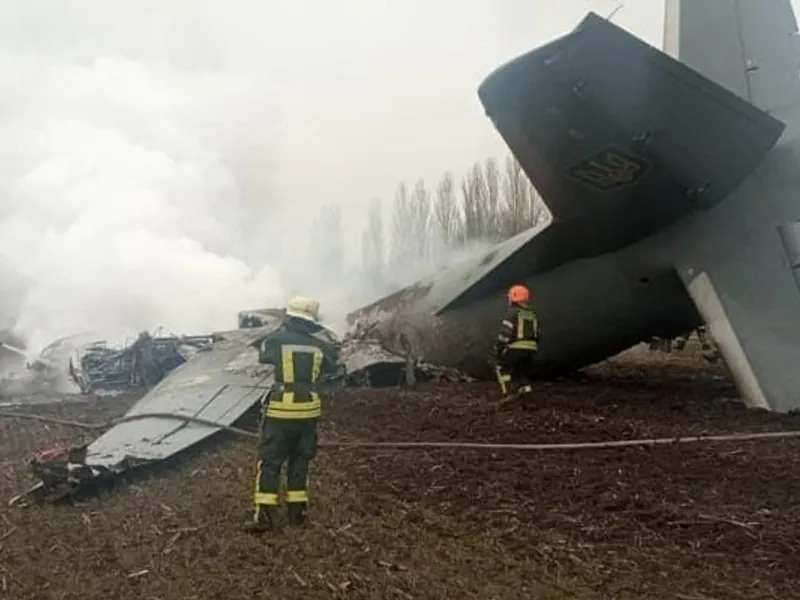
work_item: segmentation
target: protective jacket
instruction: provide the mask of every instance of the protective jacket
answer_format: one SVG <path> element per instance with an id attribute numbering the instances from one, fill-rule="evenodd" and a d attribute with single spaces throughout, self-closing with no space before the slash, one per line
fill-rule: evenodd
<path id="1" fill-rule="evenodd" d="M 512 304 L 503 318 L 494 348 L 496 357 L 500 358 L 509 350 L 516 350 L 534 353 L 538 350 L 538 342 L 540 333 L 538 320 L 535 311 L 526 304 Z"/>
<path id="2" fill-rule="evenodd" d="M 260 362 L 275 365 L 275 385 L 272 392 L 265 398 L 265 414 L 266 418 L 285 419 L 315 419 L 321 416 L 321 402 L 317 386 L 325 376 L 335 376 L 339 371 L 339 344 L 324 327 L 298 318 L 288 317 L 280 328 L 262 338 L 258 346 Z"/>

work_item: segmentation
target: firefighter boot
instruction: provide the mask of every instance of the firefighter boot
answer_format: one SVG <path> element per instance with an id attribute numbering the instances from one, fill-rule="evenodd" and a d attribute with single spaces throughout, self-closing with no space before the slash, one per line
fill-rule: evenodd
<path id="1" fill-rule="evenodd" d="M 533 408 L 532 402 L 533 398 L 533 390 L 532 386 L 528 385 L 521 385 L 518 391 L 518 396 L 523 410 L 528 410 Z"/>
<path id="2" fill-rule="evenodd" d="M 278 527 L 277 514 L 277 507 L 257 506 L 252 518 L 246 521 L 243 528 L 245 532 L 255 534 L 261 534 L 276 531 Z"/>
<path id="3" fill-rule="evenodd" d="M 287 507 L 287 515 L 289 524 L 293 526 L 301 526 L 306 522 L 307 514 L 307 504 L 299 502 L 297 503 L 289 503 Z"/>

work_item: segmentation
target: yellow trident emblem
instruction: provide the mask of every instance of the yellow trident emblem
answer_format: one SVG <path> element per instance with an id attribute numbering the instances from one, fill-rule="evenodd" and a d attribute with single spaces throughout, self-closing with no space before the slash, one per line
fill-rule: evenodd
<path id="1" fill-rule="evenodd" d="M 570 169 L 569 174 L 574 178 L 598 190 L 606 191 L 633 184 L 648 170 L 649 166 L 645 161 L 616 149 L 606 149 Z"/>

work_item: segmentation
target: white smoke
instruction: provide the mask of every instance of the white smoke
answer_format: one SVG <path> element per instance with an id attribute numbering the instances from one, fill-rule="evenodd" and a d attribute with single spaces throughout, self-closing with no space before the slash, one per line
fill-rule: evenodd
<path id="1" fill-rule="evenodd" d="M 269 145 L 268 83 L 204 68 L 182 68 L 166 60 L 137 60 L 136 52 L 116 53 L 100 44 L 70 62 L 60 62 L 60 53 L 31 52 L 22 42 L 0 46 L 0 329 L 12 325 L 25 335 L 33 352 L 55 338 L 88 329 L 113 338 L 160 326 L 183 333 L 235 326 L 237 310 L 277 304 L 285 300 L 280 273 L 269 260 L 256 261 L 262 240 L 275 226 L 279 213 L 270 209 L 267 178 Z M 68 56 L 79 39 L 66 40 L 63 55 Z M 149 23 L 143 21 L 140 34 L 145 37 Z M 91 28 L 76 36 L 93 36 Z"/>
<path id="2" fill-rule="evenodd" d="M 187 333 L 234 327 L 238 310 L 280 305 L 294 292 L 315 295 L 329 319 L 340 324 L 346 311 L 431 271 L 436 265 L 408 265 L 391 273 L 392 281 L 373 285 L 352 264 L 337 273 L 319 262 L 326 239 L 313 238 L 289 213 L 301 203 L 357 204 L 344 221 L 359 222 L 361 185 L 354 171 L 347 171 L 354 190 L 331 192 L 328 198 L 311 198 L 313 186 L 291 198 L 278 198 L 272 185 L 278 156 L 314 178 L 331 151 L 341 155 L 338 136 L 350 126 L 373 130 L 363 118 L 364 106 L 344 97 L 331 106 L 321 100 L 311 105 L 319 123 L 331 125 L 321 140 L 305 122 L 303 96 L 319 98 L 340 79 L 341 61 L 374 56 L 374 48 L 387 48 L 389 66 L 407 62 L 409 43 L 397 32 L 414 29 L 420 11 L 409 4 L 399 17 L 383 3 L 347 2 L 343 6 L 276 0 L 268 5 L 256 0 L 139 0 L 30 0 L 0 3 L 0 330 L 12 326 L 25 336 L 31 355 L 58 337 L 89 330 L 115 343 L 145 328 Z M 486 8 L 474 8 L 471 18 L 452 20 L 453 0 L 439 9 L 437 25 L 417 32 L 423 45 L 415 64 L 429 64 L 432 48 L 450 48 L 441 42 L 441 27 L 452 27 L 450 39 L 468 39 L 466 32 L 484 30 Z M 349 73 L 373 92 L 378 86 L 373 77 L 388 70 L 371 58 Z M 482 68 L 447 89 L 471 102 Z M 356 138 L 354 149 L 377 144 L 402 146 L 406 137 Z M 414 81 L 391 75 L 391 81 L 404 89 L 428 83 L 422 70 Z M 294 152 L 284 150 L 279 134 L 289 131 L 295 137 Z M 342 27 L 356 17 L 364 23 L 357 36 Z M 306 155 L 296 149 L 305 142 L 323 150 Z M 283 184 L 294 192 L 299 182 L 296 174 Z M 446 154 L 425 143 L 430 157 Z M 381 124 L 393 111 L 372 115 Z M 370 163 L 363 172 L 385 172 Z M 320 206 L 307 206 L 305 219 Z M 431 139 L 449 139 L 447 135 L 431 133 Z M 419 70 L 403 65 L 409 77 Z M 336 164 L 322 175 L 337 174 Z M 450 65 L 449 53 L 437 59 Z M 371 109 L 384 105 L 375 97 Z"/>

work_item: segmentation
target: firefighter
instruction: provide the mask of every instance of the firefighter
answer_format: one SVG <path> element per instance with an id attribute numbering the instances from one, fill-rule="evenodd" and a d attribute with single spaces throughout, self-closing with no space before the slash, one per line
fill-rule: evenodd
<path id="1" fill-rule="evenodd" d="M 296 297 L 289 302 L 286 309 L 286 318 L 280 327 L 255 343 L 259 351 L 259 363 L 275 365 L 275 384 L 262 399 L 261 435 L 254 495 L 255 508 L 253 518 L 246 523 L 245 530 L 255 533 L 274 530 L 279 502 L 279 478 L 282 465 L 287 461 L 287 482 L 286 499 L 289 524 L 300 525 L 305 521 L 308 502 L 307 482 L 310 463 L 317 454 L 317 422 L 321 414 L 321 401 L 317 386 L 324 377 L 339 375 L 339 344 L 329 331 L 319 324 L 319 303 L 306 297 Z"/>
<path id="2" fill-rule="evenodd" d="M 163 379 L 165 375 L 164 371 L 156 358 L 154 351 L 154 341 L 149 332 L 145 331 L 139 333 L 138 337 L 131 347 L 134 359 L 133 373 L 138 376 L 141 384 L 149 390 L 159 383 Z"/>
<path id="3" fill-rule="evenodd" d="M 496 364 L 495 369 L 502 392 L 505 397 L 509 396 L 509 387 L 515 388 L 516 394 L 524 398 L 532 393 L 531 378 L 532 367 L 538 348 L 539 326 L 536 314 L 529 305 L 530 291 L 525 285 L 514 285 L 508 290 L 507 297 L 509 307 L 503 320 L 494 347 Z"/>

